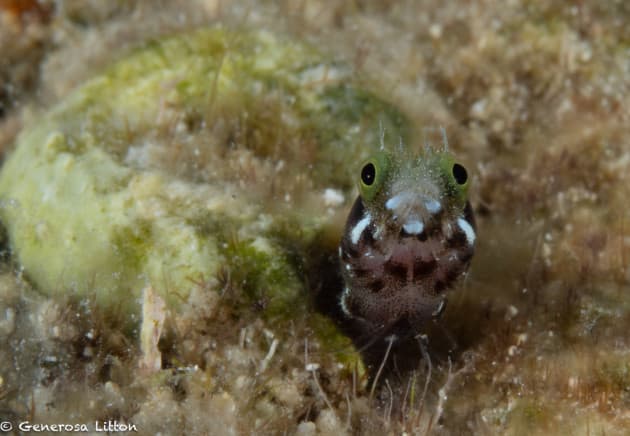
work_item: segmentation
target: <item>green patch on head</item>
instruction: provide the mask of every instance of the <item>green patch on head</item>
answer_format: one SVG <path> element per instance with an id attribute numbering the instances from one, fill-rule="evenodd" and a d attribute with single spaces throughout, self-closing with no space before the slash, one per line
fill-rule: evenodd
<path id="1" fill-rule="evenodd" d="M 462 164 L 458 163 L 453 155 L 445 152 L 439 152 L 429 158 L 434 160 L 435 169 L 440 173 L 438 175 L 444 186 L 444 192 L 457 204 L 461 207 L 466 203 L 468 194 L 469 180 L 468 174 L 466 169 Z"/>

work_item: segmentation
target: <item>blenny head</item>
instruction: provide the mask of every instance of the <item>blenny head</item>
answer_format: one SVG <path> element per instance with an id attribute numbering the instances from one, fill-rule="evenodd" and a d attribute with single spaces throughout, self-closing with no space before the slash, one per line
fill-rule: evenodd
<path id="1" fill-rule="evenodd" d="M 416 326 L 441 313 L 445 302 L 443 293 L 459 277 L 466 272 L 473 254 L 476 234 L 472 210 L 467 200 L 467 194 L 469 181 L 467 171 L 448 151 L 426 148 L 419 154 L 414 156 L 406 150 L 381 150 L 368 159 L 361 167 L 358 183 L 360 193 L 349 215 L 339 250 L 345 285 L 340 302 L 343 312 L 349 317 L 363 322 L 374 328 L 384 328 L 392 326 L 403 320 Z"/>

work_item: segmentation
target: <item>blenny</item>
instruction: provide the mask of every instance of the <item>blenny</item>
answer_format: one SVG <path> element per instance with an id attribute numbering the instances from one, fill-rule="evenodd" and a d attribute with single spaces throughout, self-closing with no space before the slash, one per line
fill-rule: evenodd
<path id="1" fill-rule="evenodd" d="M 426 146 L 416 157 L 403 147 L 397 150 L 380 150 L 362 165 L 358 182 L 360 193 L 349 214 L 339 249 L 339 253 L 345 286 L 340 298 L 340 305 L 346 316 L 362 324 L 373 332 L 404 328 L 417 330 L 429 320 L 439 316 L 445 307 L 445 291 L 467 271 L 474 252 L 476 233 L 472 209 L 467 197 L 469 182 L 467 171 L 446 148 L 436 149 Z"/>

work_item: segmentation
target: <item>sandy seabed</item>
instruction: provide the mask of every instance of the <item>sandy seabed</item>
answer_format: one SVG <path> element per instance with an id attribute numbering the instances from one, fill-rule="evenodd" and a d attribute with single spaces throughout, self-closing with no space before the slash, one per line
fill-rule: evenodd
<path id="1" fill-rule="evenodd" d="M 426 364 L 418 362 L 418 371 L 397 390 L 395 378 L 382 382 L 374 394 L 366 387 L 360 369 L 347 367 L 318 335 L 309 310 L 282 324 L 271 323 L 256 307 L 233 309 L 239 286 L 224 298 L 214 288 L 225 289 L 229 278 L 201 284 L 161 334 L 158 371 L 147 370 L 147 349 L 141 350 L 139 331 L 127 331 L 125 319 L 99 312 L 90 300 L 65 295 L 46 297 L 32 285 L 4 237 L 0 287 L 0 417 L 17 428 L 18 423 L 88 425 L 135 425 L 140 434 L 595 434 L 619 435 L 630 433 L 630 268 L 630 224 L 628 220 L 630 153 L 630 6 L 627 2 L 487 1 L 452 3 L 433 1 L 334 1 L 264 2 L 196 0 L 188 2 L 0 1 L 0 150 L 10 156 L 16 135 L 78 85 L 145 40 L 201 26 L 221 25 L 236 29 L 266 29 L 309 42 L 352 66 L 354 73 L 380 88 L 416 125 L 445 127 L 451 147 L 472 173 L 471 198 L 477 217 L 478 247 L 469 276 L 449 294 L 449 305 L 440 325 L 457 349 L 449 359 L 435 355 L 425 395 Z M 345 201 L 332 208 L 331 228 L 338 230 L 354 194 L 346 189 Z"/>

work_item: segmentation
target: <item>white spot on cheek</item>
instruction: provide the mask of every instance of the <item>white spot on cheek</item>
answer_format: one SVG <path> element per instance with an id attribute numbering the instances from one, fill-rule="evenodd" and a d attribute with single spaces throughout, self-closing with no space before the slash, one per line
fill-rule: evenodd
<path id="1" fill-rule="evenodd" d="M 465 234 L 467 241 L 470 246 L 474 245 L 475 240 L 476 236 L 475 232 L 472 227 L 466 220 L 462 218 L 458 218 L 457 223 L 460 228 Z"/>
<path id="2" fill-rule="evenodd" d="M 370 223 L 371 219 L 371 216 L 368 212 L 352 229 L 350 234 L 351 236 L 351 241 L 353 244 L 357 244 L 361 235 Z"/>
<path id="3" fill-rule="evenodd" d="M 439 201 L 432 199 L 425 201 L 425 206 L 428 212 L 432 214 L 436 214 L 440 212 L 442 208 L 441 204 Z"/>
<path id="4" fill-rule="evenodd" d="M 424 229 L 424 225 L 421 221 L 417 220 L 406 222 L 403 226 L 404 231 L 408 234 L 414 235 L 418 235 L 422 233 Z"/>

